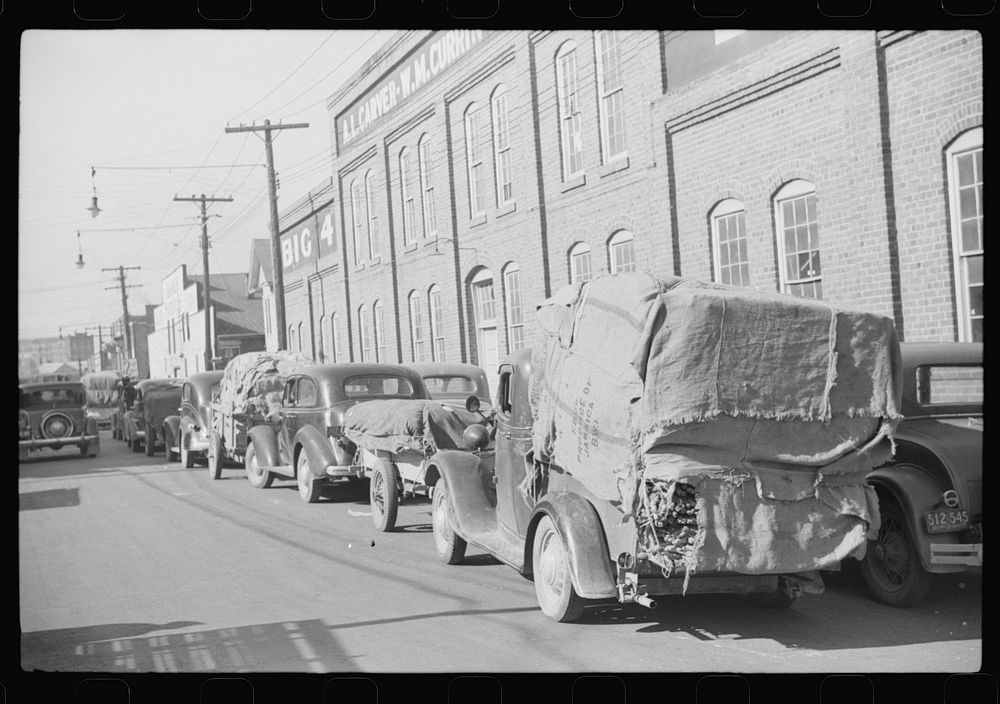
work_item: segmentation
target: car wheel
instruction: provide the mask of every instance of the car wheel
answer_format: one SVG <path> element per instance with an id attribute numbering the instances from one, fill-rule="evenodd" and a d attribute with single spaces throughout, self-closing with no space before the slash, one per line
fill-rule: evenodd
<path id="1" fill-rule="evenodd" d="M 374 524 L 379 531 L 388 532 L 394 529 L 398 511 L 399 500 L 396 479 L 396 471 L 392 464 L 384 460 L 379 460 L 373 471 L 369 485 L 369 500 Z"/>
<path id="2" fill-rule="evenodd" d="M 866 555 L 861 564 L 862 576 L 870 593 L 876 600 L 892 606 L 907 607 L 919 604 L 926 596 L 932 584 L 932 575 L 922 568 L 916 546 L 907 525 L 905 514 L 894 500 L 880 503 L 881 524 L 877 537 L 868 542 Z"/>
<path id="3" fill-rule="evenodd" d="M 146 456 L 151 457 L 154 455 L 156 442 L 155 426 L 150 425 L 146 430 L 144 446 Z"/>
<path id="4" fill-rule="evenodd" d="M 532 568 L 536 597 L 543 613 L 558 622 L 569 622 L 577 619 L 582 614 L 585 602 L 575 591 L 572 582 L 569 555 L 563 539 L 556 530 L 551 518 L 546 515 L 541 518 L 534 535 Z"/>
<path id="5" fill-rule="evenodd" d="M 207 453 L 207 467 L 209 476 L 213 480 L 219 480 L 222 474 L 223 450 L 221 437 L 214 431 L 212 431 L 209 439 L 209 443 Z"/>
<path id="6" fill-rule="evenodd" d="M 139 438 L 134 437 L 130 434 L 129 444 L 131 448 L 131 450 L 135 453 L 141 452 L 143 449 L 142 442 Z"/>
<path id="7" fill-rule="evenodd" d="M 322 489 L 322 484 L 312 473 L 309 467 L 309 463 L 307 454 L 305 450 L 301 448 L 296 467 L 296 477 L 300 498 L 307 503 L 315 503 L 319 500 Z"/>
<path id="8" fill-rule="evenodd" d="M 79 450 L 81 456 L 88 456 L 89 450 L 89 443 L 84 442 L 78 446 Z"/>
<path id="9" fill-rule="evenodd" d="M 174 444 L 174 438 L 169 426 L 164 424 L 163 428 L 163 432 L 165 448 L 165 453 L 168 461 L 173 462 L 178 460 L 178 453 L 171 448 Z"/>
<path id="10" fill-rule="evenodd" d="M 432 508 L 432 528 L 435 548 L 439 556 L 445 563 L 450 565 L 459 564 L 464 558 L 467 546 L 466 541 L 455 533 L 450 516 L 450 506 L 447 499 L 447 492 L 443 479 L 439 479 L 434 486 Z"/>
<path id="11" fill-rule="evenodd" d="M 262 470 L 258 463 L 255 450 L 252 443 L 247 445 L 247 447 L 244 457 L 244 467 L 248 481 L 253 488 L 269 488 L 273 483 L 275 476 L 272 472 Z"/>
<path id="12" fill-rule="evenodd" d="M 180 460 L 183 467 L 189 469 L 194 467 L 194 460 L 193 455 L 188 448 L 188 444 L 187 437 L 182 433 L 180 440 Z"/>

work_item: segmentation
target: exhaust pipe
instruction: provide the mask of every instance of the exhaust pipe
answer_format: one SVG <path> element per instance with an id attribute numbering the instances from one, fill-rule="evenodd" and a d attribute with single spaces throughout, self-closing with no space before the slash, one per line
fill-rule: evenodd
<path id="1" fill-rule="evenodd" d="M 657 605 L 656 601 L 646 595 L 636 595 L 634 598 L 635 603 L 650 609 L 656 609 Z"/>

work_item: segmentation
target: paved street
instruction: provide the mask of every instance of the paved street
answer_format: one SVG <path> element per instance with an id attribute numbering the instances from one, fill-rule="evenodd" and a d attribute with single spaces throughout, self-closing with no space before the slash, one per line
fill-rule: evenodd
<path id="1" fill-rule="evenodd" d="M 867 672 L 898 671 L 957 672 L 979 670 L 982 650 L 981 576 L 967 573 L 940 581 L 923 606 L 902 611 L 871 602 L 851 571 L 827 576 L 827 594 L 805 598 L 786 611 L 764 610 L 739 597 L 695 596 L 662 599 L 656 611 L 613 605 L 595 607 L 576 625 L 551 623 L 537 608 L 532 583 L 471 546 L 465 565 L 447 566 L 437 560 L 430 538 L 430 503 L 414 499 L 401 507 L 397 533 L 378 533 L 372 525 L 363 488 L 338 490 L 316 505 L 302 504 L 293 482 L 278 482 L 269 490 L 252 490 L 240 469 L 228 469 L 222 481 L 211 481 L 206 471 L 136 454 L 104 432 L 101 457 L 81 459 L 73 449 L 49 454 L 19 466 L 19 568 L 22 665 L 25 670 L 230 672 L 271 671 L 322 672 L 608 671 Z"/>

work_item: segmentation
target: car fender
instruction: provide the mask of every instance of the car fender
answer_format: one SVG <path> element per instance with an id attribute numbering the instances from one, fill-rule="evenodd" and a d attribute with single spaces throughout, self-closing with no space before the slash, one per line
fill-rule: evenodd
<path id="1" fill-rule="evenodd" d="M 586 499 L 577 494 L 569 492 L 556 492 L 547 495 L 534 507 L 525 541 L 525 574 L 532 573 L 532 550 L 536 526 L 543 516 L 548 515 L 553 522 L 568 551 L 572 581 L 577 593 L 584 598 L 598 598 L 613 597 L 617 595 L 617 588 L 604 529 L 595 507 Z"/>
<path id="2" fill-rule="evenodd" d="M 177 433 L 178 433 L 179 443 L 185 443 L 189 442 L 188 438 L 194 433 L 193 427 L 195 423 L 189 416 L 186 415 L 179 418 Z"/>
<path id="3" fill-rule="evenodd" d="M 450 504 L 451 515 L 455 523 L 452 527 L 458 535 L 466 539 L 486 533 L 496 532 L 496 508 L 489 496 L 483 482 L 483 472 L 489 472 L 491 468 L 485 466 L 481 455 L 472 452 L 453 450 L 442 450 L 435 454 L 428 468 L 428 474 L 433 468 L 444 479 L 447 490 L 446 498 Z"/>
<path id="4" fill-rule="evenodd" d="M 248 444 L 253 443 L 258 465 L 264 467 L 274 467 L 283 465 L 279 452 L 277 431 L 267 424 L 251 427 L 247 434 Z"/>
<path id="5" fill-rule="evenodd" d="M 925 570 L 938 573 L 957 571 L 954 566 L 942 565 L 932 565 L 930 559 L 930 542 L 954 544 L 961 542 L 956 533 L 929 534 L 925 529 L 924 520 L 925 513 L 939 506 L 943 490 L 934 478 L 908 465 L 887 465 L 868 473 L 867 482 L 875 487 L 881 502 L 887 494 L 900 506 L 905 515 L 907 526 L 917 548 L 921 564 Z"/>
<path id="6" fill-rule="evenodd" d="M 326 470 L 327 466 L 340 464 L 327 437 L 322 434 L 317 428 L 308 425 L 299 429 L 295 436 L 295 446 L 302 449 L 296 451 L 293 461 L 297 472 L 298 454 L 303 451 L 307 454 L 309 470 L 314 477 L 321 478 L 326 476 Z"/>

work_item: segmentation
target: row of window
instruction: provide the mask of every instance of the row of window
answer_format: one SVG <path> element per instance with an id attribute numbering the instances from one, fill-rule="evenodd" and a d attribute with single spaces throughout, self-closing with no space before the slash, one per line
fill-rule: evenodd
<path id="1" fill-rule="evenodd" d="M 180 319 L 175 319 L 171 318 L 168 322 L 166 328 L 166 333 L 168 349 L 168 354 L 174 354 L 180 352 L 177 337 L 179 333 L 181 343 L 185 342 L 190 339 L 191 335 L 190 331 L 189 314 L 185 312 Z"/>
<path id="2" fill-rule="evenodd" d="M 607 241 L 608 271 L 613 274 L 623 272 L 636 271 L 637 266 L 635 256 L 633 234 L 625 230 L 619 230 Z M 590 280 L 595 273 L 592 263 L 592 250 L 588 244 L 580 242 L 573 245 L 569 251 L 569 264 L 570 282 L 575 283 Z"/>

